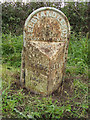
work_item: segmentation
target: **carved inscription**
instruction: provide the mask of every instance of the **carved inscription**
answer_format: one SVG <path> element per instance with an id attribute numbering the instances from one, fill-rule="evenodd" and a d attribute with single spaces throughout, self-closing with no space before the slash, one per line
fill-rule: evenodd
<path id="1" fill-rule="evenodd" d="M 24 79 L 25 83 L 25 86 L 29 89 L 35 93 L 40 93 L 38 94 L 46 95 L 50 94 L 59 87 L 63 77 L 65 65 L 65 63 L 67 56 L 68 39 L 69 33 L 69 27 L 70 27 L 67 19 L 65 15 L 60 11 L 54 8 L 51 8 L 47 7 L 45 8 L 41 8 L 37 10 L 28 17 L 25 23 L 24 34 L 24 47 L 22 55 L 22 68 L 21 79 L 22 83 Z M 23 67 L 23 62 L 26 65 L 24 66 Z"/>
<path id="2" fill-rule="evenodd" d="M 66 22 L 62 16 L 63 15 L 58 14 L 60 13 L 55 12 L 52 10 L 48 10 L 46 11 L 42 11 L 33 16 L 28 24 L 26 30 L 27 28 L 28 33 L 27 31 L 27 39 L 37 41 L 37 40 L 40 41 L 59 41 L 57 42 L 61 41 L 65 41 L 66 38 L 67 40 L 67 26 Z"/>

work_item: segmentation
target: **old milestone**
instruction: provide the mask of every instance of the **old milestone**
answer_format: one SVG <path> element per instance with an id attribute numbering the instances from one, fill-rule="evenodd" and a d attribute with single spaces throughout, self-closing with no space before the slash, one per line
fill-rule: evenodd
<path id="1" fill-rule="evenodd" d="M 23 38 L 23 46 L 22 55 L 21 74 L 21 81 L 22 85 L 23 85 L 32 92 L 38 94 L 44 95 L 48 95 L 50 94 L 59 88 L 63 79 L 63 78 L 65 71 L 65 66 L 67 57 L 69 40 L 70 32 L 70 26 L 68 20 L 64 14 L 59 10 L 51 7 L 43 7 L 41 8 L 40 8 L 31 13 L 26 20 L 23 33 L 24 37 Z"/>

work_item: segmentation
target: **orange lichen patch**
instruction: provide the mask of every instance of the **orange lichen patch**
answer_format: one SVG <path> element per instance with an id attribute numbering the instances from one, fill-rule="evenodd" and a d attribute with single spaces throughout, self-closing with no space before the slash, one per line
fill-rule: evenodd
<path id="1" fill-rule="evenodd" d="M 53 40 L 61 37 L 61 31 L 59 22 L 54 18 L 49 18 L 45 17 L 43 18 L 35 24 L 33 31 L 34 35 L 33 33 L 33 37 L 37 37 L 35 38 L 39 37 L 40 39 L 41 41 L 43 37 L 44 38 L 47 39 L 45 40 L 50 42 L 55 41 Z"/>

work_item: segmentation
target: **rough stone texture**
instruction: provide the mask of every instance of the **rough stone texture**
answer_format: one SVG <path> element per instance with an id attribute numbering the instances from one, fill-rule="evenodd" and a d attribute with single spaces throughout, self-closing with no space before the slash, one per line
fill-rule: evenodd
<path id="1" fill-rule="evenodd" d="M 41 8 L 33 12 L 27 19 L 25 23 L 24 32 L 24 43 L 22 53 L 21 81 L 22 85 L 25 85 L 27 89 L 28 89 L 33 92 L 39 94 L 46 95 L 50 94 L 57 89 L 60 85 L 62 81 L 64 75 L 65 69 L 65 64 L 67 57 L 68 47 L 70 30 L 70 26 L 68 21 L 65 15 L 60 11 L 54 8 L 46 7 L 42 8 Z"/>

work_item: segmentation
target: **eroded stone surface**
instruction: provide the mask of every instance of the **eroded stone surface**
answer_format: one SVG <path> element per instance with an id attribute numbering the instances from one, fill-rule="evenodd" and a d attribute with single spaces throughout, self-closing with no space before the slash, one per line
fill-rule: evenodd
<path id="1" fill-rule="evenodd" d="M 28 17 L 25 23 L 24 34 L 24 44 L 22 54 L 22 61 L 21 78 L 21 82 L 29 89 L 33 92 L 35 93 L 39 93 L 43 95 L 47 95 L 50 94 L 59 87 L 62 80 L 64 74 L 65 64 L 67 56 L 68 47 L 69 37 L 69 31 L 70 27 L 67 19 L 64 14 L 60 11 L 54 8 L 51 8 L 47 7 L 45 8 L 41 8 L 37 10 Z"/>

